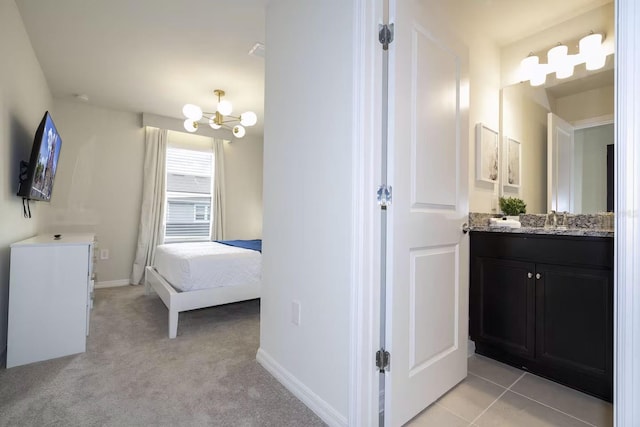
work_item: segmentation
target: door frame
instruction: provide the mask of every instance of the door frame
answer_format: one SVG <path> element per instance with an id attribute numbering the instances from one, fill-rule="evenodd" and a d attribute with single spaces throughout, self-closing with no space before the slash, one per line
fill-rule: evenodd
<path id="1" fill-rule="evenodd" d="M 351 245 L 352 257 L 350 305 L 349 384 L 348 426 L 378 426 L 380 398 L 378 390 L 380 385 L 378 372 L 375 366 L 375 351 L 380 347 L 380 276 L 379 264 L 381 249 L 381 218 L 375 195 L 376 187 L 381 181 L 381 150 L 382 144 L 380 122 L 382 107 L 382 48 L 378 41 L 378 25 L 383 22 L 384 5 L 387 0 L 354 0 L 353 44 L 354 48 L 353 71 L 353 107 L 354 129 L 352 155 L 352 183 L 353 205 Z"/>
<path id="2" fill-rule="evenodd" d="M 640 254 L 640 200 L 635 196 L 640 190 L 640 176 L 635 172 L 640 166 L 640 126 L 633 114 L 640 109 L 640 51 L 637 47 L 640 43 L 640 28 L 636 27 L 640 19 L 640 4 L 635 0 L 615 0 L 616 33 L 615 82 L 616 86 L 615 131 L 615 158 L 616 162 L 615 185 L 615 255 L 614 336 L 614 422 L 616 427 L 628 427 L 640 425 L 640 408 L 637 404 L 640 399 L 640 336 L 637 332 L 640 328 L 640 294 L 637 290 L 637 285 L 640 281 L 640 271 L 637 267 L 637 258 Z"/>
<path id="3" fill-rule="evenodd" d="M 381 180 L 375 165 L 379 165 L 380 131 L 375 125 L 380 109 L 381 67 L 381 52 L 376 41 L 378 23 L 382 23 L 382 0 L 355 0 L 354 45 L 354 110 L 353 185 L 354 203 L 352 220 L 354 224 L 351 244 L 353 252 L 350 335 L 349 426 L 377 426 L 378 384 L 373 355 L 378 343 L 379 319 L 378 310 L 380 302 L 378 293 L 379 273 L 376 269 L 380 246 L 379 219 L 372 208 L 373 192 L 372 185 Z M 635 123 L 634 111 L 640 111 L 640 49 L 635 48 L 640 44 L 640 5 L 634 0 L 615 0 L 616 40 L 616 111 L 615 116 L 616 162 L 615 256 L 614 397 L 614 419 L 616 427 L 631 427 L 640 424 L 640 407 L 634 404 L 640 400 L 640 335 L 633 335 L 633 330 L 640 330 L 640 292 L 635 291 L 636 283 L 640 283 L 640 269 L 634 267 L 634 261 L 640 254 L 640 199 L 634 197 L 640 190 L 640 175 L 633 172 L 640 168 L 640 123 Z"/>

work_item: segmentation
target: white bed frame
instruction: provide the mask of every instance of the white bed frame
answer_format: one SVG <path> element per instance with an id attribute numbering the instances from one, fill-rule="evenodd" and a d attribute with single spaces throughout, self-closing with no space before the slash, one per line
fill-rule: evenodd
<path id="1" fill-rule="evenodd" d="M 261 284 L 240 285 L 225 287 L 218 287 L 206 289 L 182 292 L 177 290 L 166 281 L 153 267 L 147 266 L 145 270 L 145 294 L 150 294 L 152 289 L 156 292 L 169 310 L 168 334 L 170 339 L 176 338 L 179 314 L 180 312 L 219 305 L 259 298 L 260 297 Z"/>

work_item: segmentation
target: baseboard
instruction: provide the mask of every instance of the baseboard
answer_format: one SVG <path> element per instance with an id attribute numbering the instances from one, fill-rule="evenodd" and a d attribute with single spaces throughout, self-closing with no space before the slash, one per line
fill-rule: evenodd
<path id="1" fill-rule="evenodd" d="M 130 285 L 130 280 L 128 279 L 122 279 L 118 280 L 106 281 L 96 282 L 95 287 L 96 289 L 109 288 L 115 287 L 126 286 Z"/>
<path id="2" fill-rule="evenodd" d="M 261 348 L 257 352 L 256 359 L 261 365 L 296 397 L 300 400 L 325 422 L 330 426 L 341 427 L 346 427 L 348 424 L 347 418 L 339 413 L 330 405 L 297 379 L 297 378 L 279 364 Z"/>

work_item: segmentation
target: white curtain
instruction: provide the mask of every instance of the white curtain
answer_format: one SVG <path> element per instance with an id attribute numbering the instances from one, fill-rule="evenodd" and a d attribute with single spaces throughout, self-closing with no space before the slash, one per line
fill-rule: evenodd
<path id="1" fill-rule="evenodd" d="M 166 164 L 167 130 L 147 127 L 144 165 L 143 174 L 143 189 L 138 241 L 136 255 L 130 280 L 132 284 L 140 284 L 144 275 L 145 267 L 153 264 L 156 246 L 162 244 L 164 239 L 164 209 Z"/>
<path id="2" fill-rule="evenodd" d="M 225 197 L 224 164 L 224 151 L 223 140 L 218 139 L 214 139 L 213 143 L 214 161 L 214 176 L 212 201 L 213 205 L 213 223 L 211 229 L 211 240 L 223 240 L 225 237 L 224 228 L 224 201 Z"/>

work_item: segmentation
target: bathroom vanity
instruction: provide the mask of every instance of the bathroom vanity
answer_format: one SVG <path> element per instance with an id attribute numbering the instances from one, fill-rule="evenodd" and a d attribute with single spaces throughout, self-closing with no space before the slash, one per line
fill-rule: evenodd
<path id="1" fill-rule="evenodd" d="M 494 231 L 486 227 L 473 227 L 470 236 L 470 334 L 476 345 L 476 352 L 526 370 L 609 401 L 612 401 L 613 370 L 613 233 L 563 230 L 546 230 L 542 228 Z"/>

